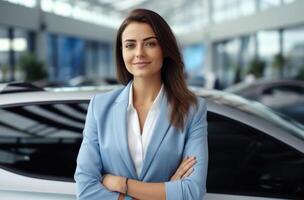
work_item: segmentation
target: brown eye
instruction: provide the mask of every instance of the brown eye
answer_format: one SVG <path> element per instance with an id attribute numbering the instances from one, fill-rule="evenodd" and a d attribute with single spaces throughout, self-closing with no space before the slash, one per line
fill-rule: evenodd
<path id="1" fill-rule="evenodd" d="M 149 41 L 151 42 L 147 42 L 146 41 L 145 46 L 150 47 L 154 47 L 158 44 L 154 41 Z"/>
<path id="2" fill-rule="evenodd" d="M 127 49 L 131 49 L 135 47 L 135 44 L 133 43 L 128 43 L 123 46 Z"/>

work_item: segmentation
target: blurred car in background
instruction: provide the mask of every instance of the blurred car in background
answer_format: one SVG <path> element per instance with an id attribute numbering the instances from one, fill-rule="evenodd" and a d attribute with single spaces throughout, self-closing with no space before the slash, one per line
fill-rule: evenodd
<path id="1" fill-rule="evenodd" d="M 197 95 L 205 98 L 208 105 L 208 127 L 209 161 L 206 200 L 249 199 L 255 200 L 278 199 L 301 199 L 304 195 L 304 128 L 299 124 L 279 116 L 266 107 L 258 103 L 253 103 L 235 95 L 222 92 L 191 88 Z M 29 86 L 28 91 L 0 94 L 0 199 L 6 199 L 15 200 L 19 199 L 44 200 L 66 200 L 75 199 L 75 187 L 73 176 L 76 165 L 76 159 L 82 139 L 82 134 L 89 100 L 94 94 L 108 91 L 119 86 L 104 86 L 100 88 L 65 88 L 49 91 L 32 91 Z"/>
<path id="2" fill-rule="evenodd" d="M 231 92 L 251 100 L 257 101 L 269 107 L 294 119 L 303 124 L 304 124 L 304 81 L 292 80 L 278 80 L 270 81 L 264 80 L 260 80 L 253 83 L 240 83 L 226 89 L 225 92 Z"/>

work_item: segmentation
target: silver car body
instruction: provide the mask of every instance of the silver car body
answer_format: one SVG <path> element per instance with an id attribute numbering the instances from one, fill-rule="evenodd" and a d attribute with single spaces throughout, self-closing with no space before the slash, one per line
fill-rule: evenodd
<path id="1" fill-rule="evenodd" d="M 279 117 L 266 111 L 263 113 L 256 113 L 255 115 L 251 114 L 256 111 L 250 107 L 248 101 L 233 95 L 226 96 L 226 94 L 215 91 L 209 91 L 193 88 L 191 89 L 199 96 L 206 98 L 208 105 L 208 111 L 219 113 L 224 116 L 237 120 L 245 124 L 256 128 L 278 139 L 301 152 L 304 153 L 304 134 L 302 129 L 288 123 Z M 55 181 L 25 176 L 0 168 L 0 199 L 6 200 L 25 200 L 29 199 L 34 200 L 67 200 L 76 199 L 75 194 L 75 185 L 73 182 Z M 67 91 L 61 88 L 61 92 L 46 91 L 42 92 L 34 92 L 10 94 L 6 94 L 0 95 L 0 107 L 5 107 L 15 105 L 22 105 L 34 103 L 55 102 L 59 102 L 89 100 L 94 94 L 112 89 L 114 87 L 106 87 L 106 88 L 92 91 L 91 89 L 87 90 L 83 89 L 75 91 Z M 271 198 L 256 197 L 233 195 L 208 193 L 204 199 L 209 200 L 218 200 L 223 199 L 227 200 L 246 199 L 250 200 L 275 199 Z M 276 122 L 272 124 L 265 120 L 265 115 Z M 256 104 L 257 107 L 263 107 L 259 110 L 267 109 L 260 104 L 251 102 L 251 104 Z M 274 124 L 280 124 L 287 127 L 283 129 Z M 286 132 L 286 129 L 290 129 L 290 132 Z"/>

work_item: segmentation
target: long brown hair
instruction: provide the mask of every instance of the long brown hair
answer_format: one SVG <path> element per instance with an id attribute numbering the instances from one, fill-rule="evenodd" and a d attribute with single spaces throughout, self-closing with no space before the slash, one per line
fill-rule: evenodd
<path id="1" fill-rule="evenodd" d="M 125 65 L 122 54 L 122 34 L 125 29 L 130 23 L 135 22 L 146 23 L 150 25 L 155 33 L 163 52 L 164 58 L 161 74 L 161 76 L 170 106 L 171 106 L 170 121 L 176 128 L 184 128 L 185 119 L 191 105 L 198 103 L 195 96 L 192 92 L 188 90 L 184 76 L 184 64 L 177 43 L 175 36 L 167 23 L 160 15 L 152 11 L 144 9 L 136 9 L 132 11 L 122 23 L 117 33 L 116 44 L 116 57 L 117 77 L 120 82 L 125 85 L 133 78 L 133 75 L 128 72 Z"/>

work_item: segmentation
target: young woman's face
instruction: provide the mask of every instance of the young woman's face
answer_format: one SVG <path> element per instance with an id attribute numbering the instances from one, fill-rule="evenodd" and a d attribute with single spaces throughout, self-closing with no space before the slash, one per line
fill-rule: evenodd
<path id="1" fill-rule="evenodd" d="M 161 75 L 161 70 L 163 62 L 163 55 L 162 50 L 159 44 L 155 34 L 150 25 L 145 23 L 131 22 L 125 29 L 122 34 L 122 53 L 124 62 L 128 72 L 132 74 L 136 78 L 150 78 L 155 77 L 159 78 Z"/>

